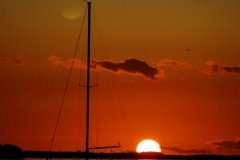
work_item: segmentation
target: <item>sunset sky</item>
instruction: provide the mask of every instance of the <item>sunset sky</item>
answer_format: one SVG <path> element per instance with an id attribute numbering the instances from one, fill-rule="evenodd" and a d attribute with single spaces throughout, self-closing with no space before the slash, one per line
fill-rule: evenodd
<path id="1" fill-rule="evenodd" d="M 123 147 L 114 151 L 134 151 L 138 143 L 143 139 L 150 138 L 159 142 L 163 153 L 176 154 L 216 153 L 225 154 L 240 154 L 240 24 L 240 0 L 93 0 L 92 33 L 92 76 L 91 85 L 98 84 L 98 87 L 91 87 L 91 119 L 90 146 L 116 145 L 119 141 Z M 83 0 L 1 0 L 0 5 L 0 112 L 0 144 L 15 144 L 26 150 L 48 150 L 62 100 L 70 67 L 84 15 L 86 5 Z M 82 32 L 75 62 L 52 150 L 84 150 L 85 132 L 85 90 L 84 86 L 86 78 L 86 20 Z"/>

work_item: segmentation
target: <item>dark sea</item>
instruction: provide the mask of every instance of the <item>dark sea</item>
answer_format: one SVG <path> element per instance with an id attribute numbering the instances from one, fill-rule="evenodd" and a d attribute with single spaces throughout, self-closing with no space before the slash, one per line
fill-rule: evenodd
<path id="1" fill-rule="evenodd" d="M 47 159 L 50 160 L 84 160 L 86 159 L 71 158 L 55 158 L 51 159 Z M 27 158 L 25 159 L 20 159 L 23 160 L 48 160 L 45 158 Z M 116 159 L 117 160 L 139 160 L 137 159 Z M 110 159 L 88 159 L 91 160 L 108 160 Z M 140 159 L 143 160 L 157 160 L 155 159 Z M 158 159 L 161 160 L 173 160 L 171 159 Z M 187 160 L 185 159 L 177 159 L 180 160 Z M 17 160 L 19 159 L 15 159 L 13 160 Z M 115 159 L 111 159 L 111 160 L 115 160 Z"/>
<path id="2" fill-rule="evenodd" d="M 84 160 L 86 159 L 72 158 L 55 158 L 51 159 L 41 158 L 27 158 L 25 159 L 20 159 L 23 160 Z M 137 159 L 109 159 L 112 160 L 139 160 Z M 110 160 L 108 159 L 88 159 L 91 160 Z M 156 159 L 140 159 L 143 160 L 158 160 Z M 161 160 L 174 160 L 172 159 L 158 159 Z M 190 160 L 188 159 L 176 159 L 179 160 Z M 15 160 L 17 160 L 16 158 Z M 194 160 L 193 158 L 192 160 Z"/>
<path id="3" fill-rule="evenodd" d="M 84 159 L 76 159 L 78 158 L 72 159 L 58 158 L 57 159 L 55 158 L 53 159 L 48 159 L 49 160 L 86 160 Z M 20 159 L 23 160 L 47 160 L 47 159 L 41 158 L 29 158 L 25 159 Z M 139 160 L 137 159 L 109 159 L 112 160 Z M 108 159 L 88 159 L 91 160 L 110 160 Z M 143 160 L 157 160 L 155 159 L 140 159 Z M 161 160 L 174 160 L 172 159 L 158 159 Z M 180 160 L 187 160 L 185 159 L 177 159 Z M 19 159 L 15 159 L 13 160 L 17 160 Z"/>

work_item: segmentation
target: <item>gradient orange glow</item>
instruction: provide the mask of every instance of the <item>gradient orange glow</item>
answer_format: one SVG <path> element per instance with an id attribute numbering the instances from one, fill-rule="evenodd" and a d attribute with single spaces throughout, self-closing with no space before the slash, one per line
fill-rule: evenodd
<path id="1" fill-rule="evenodd" d="M 92 73 L 91 84 L 99 84 L 91 89 L 91 130 L 90 146 L 114 145 L 120 141 L 122 148 L 115 150 L 119 152 L 134 151 L 138 143 L 145 137 L 149 137 L 161 143 L 162 153 L 181 154 L 207 154 L 211 153 L 232 154 L 240 154 L 240 117 L 240 103 L 239 99 L 240 91 L 240 9 L 240 1 L 236 0 L 150 0 L 146 1 L 140 0 L 93 0 L 93 20 Z M 84 2 L 80 0 L 20 0 L 0 0 L 0 7 L 0 110 L 0 144 L 16 144 L 26 150 L 48 150 L 59 110 L 69 70 L 69 66 L 75 48 L 84 9 Z M 76 60 L 54 143 L 53 150 L 84 150 L 85 106 L 85 88 L 80 86 L 85 84 L 86 77 L 85 72 L 86 30 L 81 38 Z"/>

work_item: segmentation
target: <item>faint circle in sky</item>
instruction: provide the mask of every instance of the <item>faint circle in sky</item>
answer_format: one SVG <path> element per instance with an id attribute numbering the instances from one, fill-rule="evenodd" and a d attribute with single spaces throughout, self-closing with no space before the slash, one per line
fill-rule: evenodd
<path id="1" fill-rule="evenodd" d="M 62 16 L 67 19 L 73 20 L 79 18 L 81 16 L 81 12 L 82 13 L 80 8 L 65 8 L 64 10 L 63 8 Z"/>

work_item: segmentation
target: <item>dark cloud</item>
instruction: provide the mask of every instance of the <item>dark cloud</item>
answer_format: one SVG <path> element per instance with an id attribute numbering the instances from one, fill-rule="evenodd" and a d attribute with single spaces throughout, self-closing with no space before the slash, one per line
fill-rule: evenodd
<path id="1" fill-rule="evenodd" d="M 240 66 L 231 66 L 233 67 L 229 66 L 225 66 L 221 67 L 222 70 L 226 72 L 233 73 L 240 73 Z"/>
<path id="2" fill-rule="evenodd" d="M 137 59 L 131 58 L 129 59 L 128 59 L 123 62 L 104 61 L 94 60 L 91 61 L 91 68 L 99 71 L 102 69 L 107 71 L 111 71 L 115 73 L 125 73 L 133 75 L 142 75 L 148 78 L 156 80 L 164 77 L 164 71 L 152 66 L 143 61 Z M 58 65 L 69 68 L 70 67 L 72 63 L 72 59 L 70 59 L 64 60 L 56 56 L 52 55 L 48 57 L 48 59 L 52 64 L 57 65 Z M 75 59 L 74 62 L 74 68 L 78 68 L 78 69 L 82 68 L 86 69 L 86 64 L 81 61 L 82 60 Z"/>
<path id="3" fill-rule="evenodd" d="M 144 61 L 139 60 L 134 58 L 129 58 L 131 59 L 128 59 L 123 62 L 104 61 L 100 61 L 94 60 L 91 62 L 94 64 L 98 67 L 114 72 L 122 72 L 132 74 L 139 74 L 151 79 L 155 79 L 155 80 L 159 78 L 163 78 L 163 71 L 158 69 L 159 68 L 150 65 Z"/>
<path id="4" fill-rule="evenodd" d="M 193 68 L 191 64 L 184 62 L 179 61 L 177 60 L 167 59 L 163 59 L 161 60 L 156 64 L 160 67 L 165 66 L 171 66 L 176 67 L 182 69 L 191 69 Z"/>
<path id="5" fill-rule="evenodd" d="M 0 63 L 9 63 L 11 60 L 9 58 L 3 57 L 1 58 L 0 59 Z"/>
<path id="6" fill-rule="evenodd" d="M 234 140 L 236 141 L 232 140 L 220 140 L 211 142 L 209 143 L 211 144 L 225 149 L 233 149 L 240 150 L 240 140 Z"/>
<path id="7" fill-rule="evenodd" d="M 205 67 L 200 69 L 200 72 L 208 74 L 235 74 L 233 73 L 238 74 L 240 73 L 240 66 L 224 66 L 220 65 L 213 61 L 209 61 L 205 63 L 207 64 L 206 65 Z"/>
<path id="8" fill-rule="evenodd" d="M 26 63 L 27 62 L 23 59 L 15 59 L 15 64 L 20 65 L 22 65 Z"/>
<path id="9" fill-rule="evenodd" d="M 22 58 L 13 58 L 5 57 L 1 57 L 0 60 L 0 64 L 12 64 L 19 65 L 23 65 L 27 62 Z"/>
<path id="10" fill-rule="evenodd" d="M 211 152 L 207 149 L 196 149 L 198 148 L 190 149 L 185 149 L 177 147 L 161 147 L 164 151 L 164 149 L 167 150 L 172 151 L 178 154 L 210 154 Z"/>

